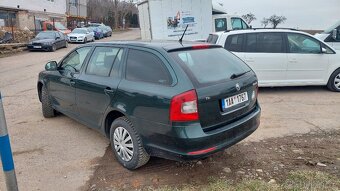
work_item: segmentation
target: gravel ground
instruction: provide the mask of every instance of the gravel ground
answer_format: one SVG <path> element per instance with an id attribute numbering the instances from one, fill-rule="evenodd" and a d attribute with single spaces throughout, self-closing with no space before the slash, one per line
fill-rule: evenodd
<path id="1" fill-rule="evenodd" d="M 0 89 L 4 97 L 3 101 L 11 140 L 19 186 L 20 190 L 81 190 L 86 189 L 86 183 L 99 165 L 103 165 L 102 160 L 109 143 L 104 137 L 97 132 L 87 128 L 71 119 L 62 115 L 52 119 L 43 119 L 41 111 L 41 107 L 37 97 L 36 84 L 38 73 L 43 69 L 46 62 L 50 60 L 59 60 L 73 48 L 78 45 L 71 44 L 68 49 L 61 49 L 55 52 L 24 52 L 11 57 L 0 58 Z M 331 92 L 323 87 L 296 87 L 294 88 L 260 88 L 259 99 L 263 110 L 261 124 L 258 130 L 244 141 L 258 141 L 270 138 L 290 136 L 290 135 L 307 133 L 311 131 L 326 131 L 340 129 L 339 116 L 340 94 Z M 140 30 L 134 29 L 126 32 L 114 34 L 112 38 L 105 39 L 100 41 L 117 40 L 126 40 L 139 38 Z M 0 190 L 5 190 L 4 176 L 0 174 Z M 155 165 L 151 171 L 159 171 Z M 111 176 L 115 175 L 115 171 L 111 171 Z"/>

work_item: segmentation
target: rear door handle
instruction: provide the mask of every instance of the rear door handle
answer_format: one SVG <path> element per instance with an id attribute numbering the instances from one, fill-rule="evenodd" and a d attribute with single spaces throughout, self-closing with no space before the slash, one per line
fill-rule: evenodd
<path id="1" fill-rule="evenodd" d="M 107 94 L 113 94 L 114 92 L 115 91 L 108 87 L 104 89 L 104 92 Z"/>
<path id="2" fill-rule="evenodd" d="M 295 59 L 291 59 L 290 58 L 289 63 L 297 63 L 297 60 Z"/>

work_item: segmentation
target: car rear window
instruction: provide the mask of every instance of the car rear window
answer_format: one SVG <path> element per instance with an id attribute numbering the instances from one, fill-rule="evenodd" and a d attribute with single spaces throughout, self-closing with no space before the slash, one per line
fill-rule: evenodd
<path id="1" fill-rule="evenodd" d="M 218 35 L 210 34 L 207 40 L 207 42 L 212 44 L 216 44 L 216 43 L 218 39 Z"/>
<path id="2" fill-rule="evenodd" d="M 232 75 L 250 71 L 251 70 L 246 64 L 233 54 L 226 50 L 222 48 L 211 48 L 207 49 L 190 50 L 171 52 L 170 54 L 182 67 L 190 77 L 195 82 L 200 85 L 208 85 L 208 84 L 221 82 L 229 80 Z"/>

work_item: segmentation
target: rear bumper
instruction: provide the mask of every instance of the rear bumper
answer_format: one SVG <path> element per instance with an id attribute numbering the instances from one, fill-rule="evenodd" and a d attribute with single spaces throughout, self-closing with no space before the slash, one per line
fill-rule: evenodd
<path id="1" fill-rule="evenodd" d="M 187 126 L 175 126 L 171 128 L 174 130 L 166 135 L 160 135 L 160 134 L 149 137 L 144 141 L 147 152 L 151 155 L 169 159 L 182 161 L 183 160 L 190 160 L 203 158 L 214 153 L 225 149 L 235 144 L 244 139 L 255 131 L 259 127 L 261 110 L 258 104 L 253 111 L 246 116 L 234 122 L 220 128 L 208 132 L 204 132 L 198 123 Z"/>

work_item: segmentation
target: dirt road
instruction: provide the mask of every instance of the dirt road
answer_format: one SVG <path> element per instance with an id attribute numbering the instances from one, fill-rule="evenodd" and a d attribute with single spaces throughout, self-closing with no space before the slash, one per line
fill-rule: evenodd
<path id="1" fill-rule="evenodd" d="M 0 89 L 2 93 L 5 112 L 12 144 L 17 175 L 20 190 L 75 190 L 84 184 L 92 173 L 96 159 L 103 156 L 109 142 L 100 134 L 64 116 L 60 116 L 55 118 L 46 120 L 42 116 L 40 103 L 37 98 L 36 84 L 38 73 L 44 69 L 44 65 L 50 60 L 59 60 L 75 47 L 79 45 L 71 43 L 68 49 L 60 49 L 55 52 L 25 52 L 18 55 L 4 58 L 0 58 Z M 127 32 L 114 34 L 111 38 L 102 39 L 101 41 L 120 40 L 133 40 L 139 37 L 139 30 L 131 30 Z M 4 175 L 0 172 L 0 190 L 5 190 Z"/>
<path id="2" fill-rule="evenodd" d="M 50 60 L 59 60 L 76 45 L 72 45 L 67 49 L 61 49 L 55 52 L 26 52 L 15 56 L 0 58 L 0 89 L 4 97 L 3 101 L 12 144 L 17 175 L 20 190 L 68 190 L 85 189 L 86 183 L 98 165 L 104 165 L 101 162 L 109 143 L 102 135 L 62 115 L 52 119 L 43 119 L 41 112 L 41 107 L 37 97 L 36 84 L 38 73 L 43 69 L 46 62 Z M 260 102 L 263 110 L 261 125 L 257 131 L 245 141 L 257 141 L 269 138 L 280 137 L 302 133 L 307 133 L 313 130 L 324 131 L 340 129 L 339 117 L 340 94 L 331 92 L 323 87 L 299 87 L 295 88 L 260 88 Z M 112 38 L 103 40 L 121 39 L 122 40 L 135 39 L 139 37 L 139 30 L 131 30 L 124 33 L 114 34 Z M 5 190 L 5 185 L 3 175 L 0 173 L 0 190 Z M 114 159 L 106 162 L 112 162 L 115 167 L 117 164 Z M 153 167 L 154 172 L 159 170 Z"/>

